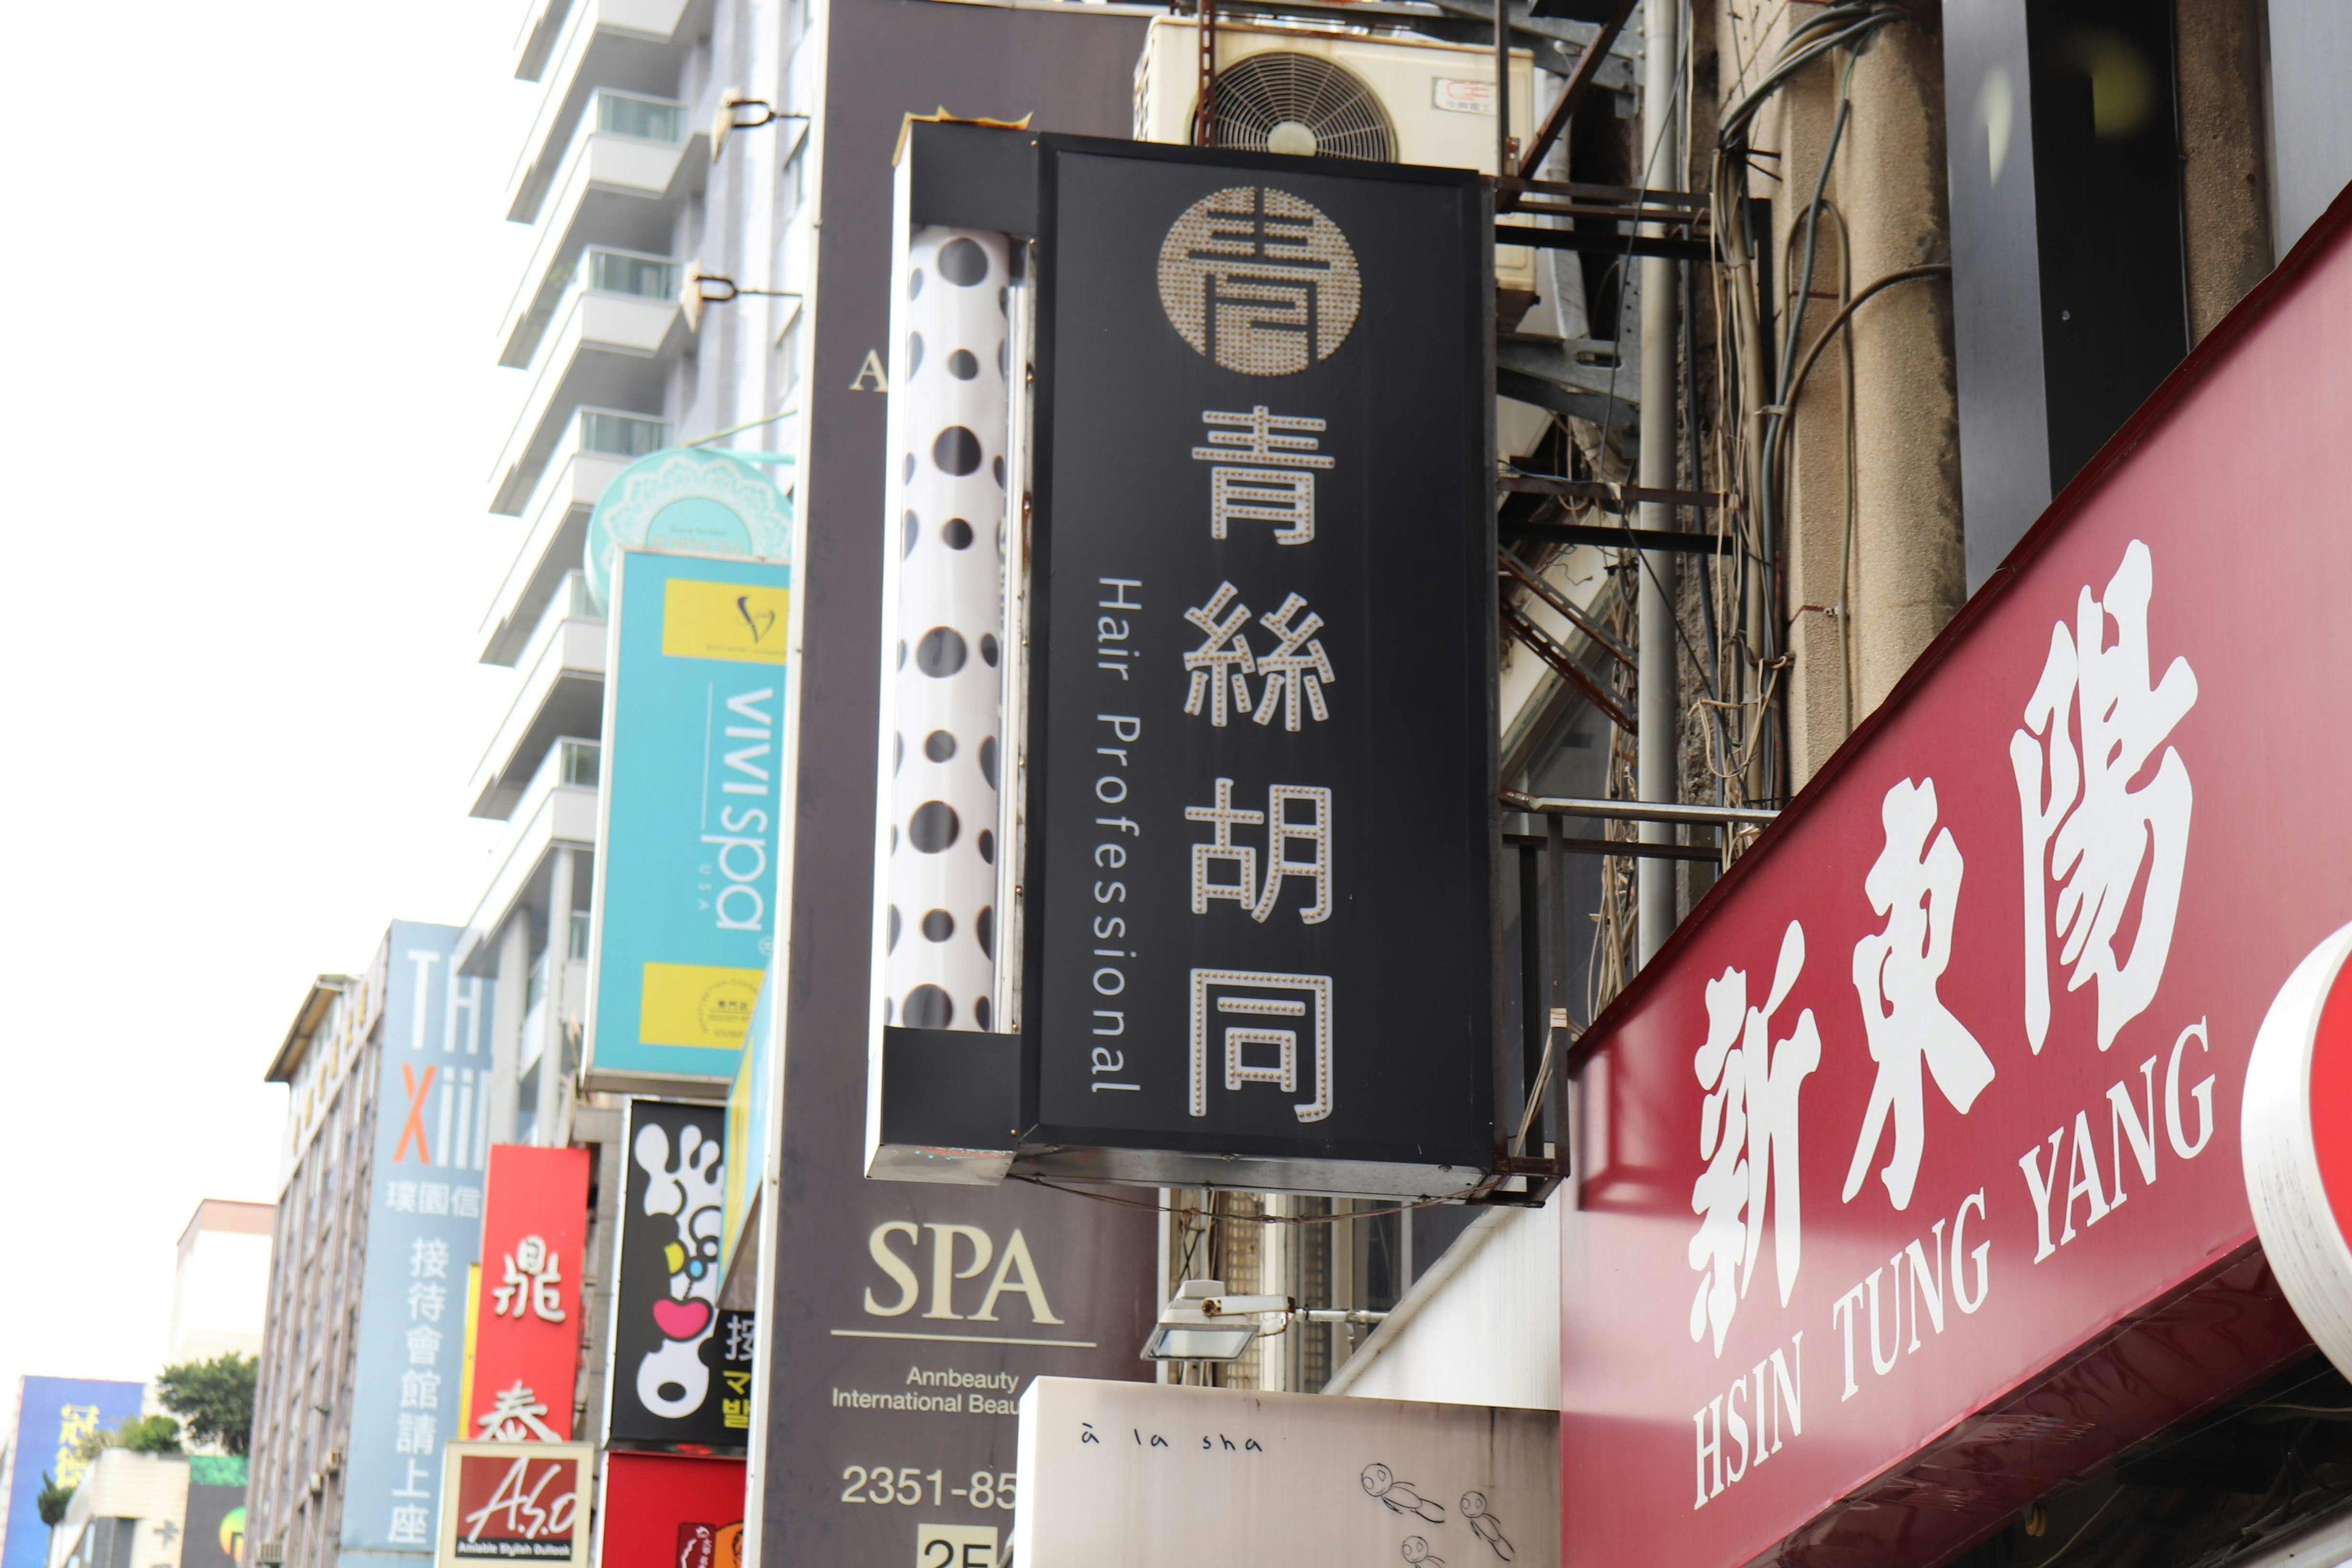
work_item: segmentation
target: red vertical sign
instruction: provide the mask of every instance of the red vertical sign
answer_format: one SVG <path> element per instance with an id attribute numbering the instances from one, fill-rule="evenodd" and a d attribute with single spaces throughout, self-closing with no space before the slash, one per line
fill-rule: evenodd
<path id="1" fill-rule="evenodd" d="M 496 1144 L 489 1152 L 484 1214 L 475 1366 L 464 1434 L 471 1439 L 505 1441 L 569 1441 L 573 1432 L 573 1398 L 582 1332 L 582 1277 L 590 1164 L 587 1150 Z"/>
<path id="2" fill-rule="evenodd" d="M 602 1520 L 603 1560 L 609 1563 L 671 1564 L 671 1568 L 742 1568 L 741 1542 L 746 1467 L 740 1460 L 634 1454 L 615 1451 L 607 1456 Z"/>

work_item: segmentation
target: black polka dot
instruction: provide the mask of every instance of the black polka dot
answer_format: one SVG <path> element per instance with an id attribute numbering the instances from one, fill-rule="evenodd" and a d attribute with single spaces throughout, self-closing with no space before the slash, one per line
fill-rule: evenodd
<path id="1" fill-rule="evenodd" d="M 903 540 L 902 555 L 910 554 L 919 537 L 920 526 L 919 518 L 913 510 L 909 510 L 905 512 L 903 523 Z"/>
<path id="2" fill-rule="evenodd" d="M 895 950 L 896 943 L 899 937 L 901 926 L 901 917 L 897 906 L 893 904 L 888 907 L 887 915 L 887 934 L 885 952 Z"/>
<path id="3" fill-rule="evenodd" d="M 902 669 L 907 660 L 908 647 L 904 639 L 899 639 L 897 650 L 897 667 Z"/>
<path id="4" fill-rule="evenodd" d="M 945 363 L 945 368 L 950 376 L 961 381 L 971 381 L 977 376 L 980 368 L 978 359 L 967 350 L 958 349 L 952 353 Z"/>
<path id="5" fill-rule="evenodd" d="M 929 854 L 940 853 L 950 847 L 958 837 L 959 824 L 955 812 L 945 802 L 930 801 L 918 807 L 908 824 L 909 840 L 919 852 Z"/>
<path id="6" fill-rule="evenodd" d="M 974 1016 L 981 1029 L 984 1031 L 992 1027 L 992 1010 L 989 999 L 985 996 L 976 999 L 974 1005 Z"/>
<path id="7" fill-rule="evenodd" d="M 894 734 L 894 754 L 893 770 L 894 773 L 899 770 L 903 763 L 904 747 L 903 734 Z"/>
<path id="8" fill-rule="evenodd" d="M 997 352 L 997 361 L 1000 372 L 1000 376 L 1009 380 L 1009 342 L 1000 342 Z"/>
<path id="9" fill-rule="evenodd" d="M 915 454 L 909 453 L 905 456 L 904 469 L 904 479 L 910 483 L 914 478 L 917 470 L 918 461 Z"/>
<path id="10" fill-rule="evenodd" d="M 960 237 L 950 241 L 940 250 L 937 264 L 943 277 L 960 287 L 971 287 L 984 281 L 988 272 L 988 257 L 980 246 L 970 239 Z"/>
<path id="11" fill-rule="evenodd" d="M 984 663 L 992 668 L 997 665 L 1000 651 L 998 640 L 992 633 L 983 633 L 980 642 L 980 651 Z"/>
<path id="12" fill-rule="evenodd" d="M 941 431 L 936 438 L 932 450 L 933 460 L 941 470 L 956 477 L 967 476 L 976 471 L 980 466 L 982 453 L 979 438 L 969 429 L 961 426 L 952 426 Z"/>
<path id="13" fill-rule="evenodd" d="M 975 929 L 977 937 L 983 952 L 993 959 L 993 922 L 992 907 L 982 907 L 976 917 Z"/>
<path id="14" fill-rule="evenodd" d="M 963 637 L 950 627 L 939 626 L 926 633 L 918 646 L 916 658 L 919 669 L 927 676 L 942 679 L 957 673 L 966 662 L 967 651 Z"/>
<path id="15" fill-rule="evenodd" d="M 931 731 L 925 739 L 923 748 L 926 757 L 933 763 L 944 763 L 952 758 L 957 749 L 955 738 L 947 731 L 943 729 Z"/>
<path id="16" fill-rule="evenodd" d="M 934 984 L 925 984 L 916 987 L 906 998 L 905 1018 L 908 1027 L 942 1029 L 951 1026 L 954 1013 L 952 1002 L 947 992 Z"/>
<path id="17" fill-rule="evenodd" d="M 894 1021 L 895 1008 L 893 999 L 885 997 L 886 1026 Z"/>
<path id="18" fill-rule="evenodd" d="M 923 916 L 920 928 L 925 940 L 936 943 L 947 942 L 954 935 L 955 919 L 950 912 L 941 909 L 933 909 Z"/>
<path id="19" fill-rule="evenodd" d="M 1001 489 L 1004 488 L 1006 483 L 1004 460 L 1001 455 L 992 459 L 992 472 L 995 481 Z"/>
<path id="20" fill-rule="evenodd" d="M 996 738 L 992 735 L 983 740 L 981 746 L 979 760 L 984 776 L 992 787 L 998 786 L 997 771 L 998 752 Z"/>
<path id="21" fill-rule="evenodd" d="M 923 360 L 923 342 L 919 332 L 909 332 L 908 345 L 908 374 L 910 379 L 919 370 Z"/>
<path id="22" fill-rule="evenodd" d="M 977 844 L 983 861 L 990 864 L 993 864 L 994 837 L 992 830 L 982 829 L 978 837 Z"/>
<path id="23" fill-rule="evenodd" d="M 952 518 L 941 526 L 941 535 L 943 542 L 951 549 L 959 551 L 968 548 L 972 540 L 973 534 L 971 525 L 961 518 Z"/>
<path id="24" fill-rule="evenodd" d="M 910 272 L 908 293 L 910 300 L 919 297 L 923 286 L 925 275 L 920 268 L 914 268 Z"/>
<path id="25" fill-rule="evenodd" d="M 1000 312 L 1009 317 L 1009 286 L 1000 286 L 998 300 L 1000 307 Z"/>

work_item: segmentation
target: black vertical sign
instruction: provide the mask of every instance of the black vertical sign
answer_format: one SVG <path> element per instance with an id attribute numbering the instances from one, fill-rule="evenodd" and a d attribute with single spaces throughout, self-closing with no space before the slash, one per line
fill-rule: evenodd
<path id="1" fill-rule="evenodd" d="M 1441 1170 L 1470 1173 L 1491 1160 L 1494 543 L 1486 443 L 1485 208 L 1475 175 L 1459 172 L 1083 142 L 1041 138 L 1038 398 L 1034 473 L 1026 1000 L 1033 1143 L 1097 1150 L 1100 1173 L 1146 1180 L 1181 1168 L 1122 1157 L 1120 1150 L 1400 1167 L 1366 1189 L 1444 1190 Z"/>
<path id="2" fill-rule="evenodd" d="M 751 1429 L 754 1314 L 719 1307 L 719 1262 L 725 1186 L 724 1107 L 638 1100 L 629 1101 L 625 1142 L 625 1181 L 619 1232 L 612 1366 L 609 1370 L 606 1443 L 613 1447 L 696 1453 L 742 1453 Z"/>

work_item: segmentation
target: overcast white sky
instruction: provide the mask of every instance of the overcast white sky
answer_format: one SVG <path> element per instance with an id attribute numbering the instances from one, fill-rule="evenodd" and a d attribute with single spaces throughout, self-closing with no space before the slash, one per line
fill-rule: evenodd
<path id="1" fill-rule="evenodd" d="M 363 965 L 388 919 L 463 920 L 488 839 L 463 813 L 463 784 L 504 699 L 503 673 L 473 666 L 477 626 L 521 525 L 486 514 L 486 473 L 520 395 L 520 372 L 498 369 L 491 340 L 528 232 L 502 221 L 501 192 L 535 89 L 508 77 L 521 0 L 409 0 L 404 4 L 127 0 L 106 6 L 14 5 L 0 34 L 8 239 L 0 243 L 0 1402 L 22 1373 L 147 1379 L 163 1358 L 175 1240 L 202 1196 L 273 1199 L 286 1090 L 259 1079 L 311 975 Z"/>

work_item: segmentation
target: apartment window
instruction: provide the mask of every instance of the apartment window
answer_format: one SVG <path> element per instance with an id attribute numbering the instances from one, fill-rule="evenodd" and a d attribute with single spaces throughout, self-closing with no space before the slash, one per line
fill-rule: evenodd
<path id="1" fill-rule="evenodd" d="M 593 787 L 600 782 L 601 749 L 596 743 L 576 741 L 560 742 L 559 770 L 560 783 L 568 785 Z"/>
<path id="2" fill-rule="evenodd" d="M 568 956 L 573 960 L 584 960 L 589 956 L 591 920 L 590 910 L 574 910 L 571 916 Z"/>
<path id="3" fill-rule="evenodd" d="M 604 91 L 597 95 L 596 127 L 599 131 L 676 145 L 685 138 L 685 108 L 680 104 Z"/>
<path id="4" fill-rule="evenodd" d="M 632 458 L 643 457 L 668 444 L 669 427 L 666 422 L 607 412 L 583 410 L 579 416 L 579 444 L 582 450 L 601 455 Z"/>
<path id="5" fill-rule="evenodd" d="M 681 268 L 673 261 L 592 247 L 583 257 L 584 286 L 592 290 L 626 294 L 656 300 L 675 300 L 677 296 Z"/>

